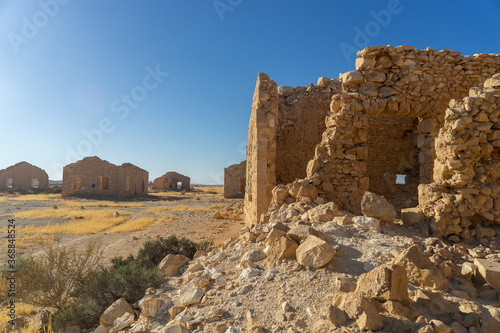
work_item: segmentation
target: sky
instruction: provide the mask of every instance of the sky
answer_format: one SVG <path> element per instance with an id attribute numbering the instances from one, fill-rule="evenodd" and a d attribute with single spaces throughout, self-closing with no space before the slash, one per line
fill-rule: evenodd
<path id="1" fill-rule="evenodd" d="M 463 0 L 359 0 L 355 1 L 241 0 L 63 0 L 15 1 L 0 0 L 0 159 L 0 170 L 24 160 L 44 169 L 52 180 L 62 180 L 62 167 L 86 156 L 96 156 L 118 165 L 128 161 L 148 171 L 151 181 L 169 171 L 176 171 L 190 177 L 193 184 L 223 184 L 223 168 L 244 160 L 253 93 L 258 72 L 267 73 L 278 85 L 303 86 L 317 82 L 318 77 L 338 78 L 340 73 L 355 69 L 356 51 L 370 45 L 411 45 L 417 48 L 452 49 L 468 56 L 477 53 L 500 53 L 500 0 L 469 1 Z"/>

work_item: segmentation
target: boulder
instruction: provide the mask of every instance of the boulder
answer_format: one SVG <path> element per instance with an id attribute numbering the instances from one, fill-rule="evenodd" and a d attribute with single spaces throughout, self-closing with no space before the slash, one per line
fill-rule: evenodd
<path id="1" fill-rule="evenodd" d="M 500 74 L 496 74 L 491 77 L 492 78 L 487 79 L 484 83 L 484 87 L 487 88 L 500 87 Z"/>
<path id="2" fill-rule="evenodd" d="M 262 260 L 266 258 L 267 256 L 266 254 L 263 250 L 259 249 L 254 249 L 247 252 L 243 255 L 242 260 L 248 260 L 252 262 L 257 262 Z"/>
<path id="3" fill-rule="evenodd" d="M 428 257 L 423 254 L 420 245 L 413 245 L 399 254 L 394 260 L 394 264 L 405 267 L 408 275 L 408 280 L 412 283 L 419 286 L 439 290 L 444 288 L 447 284 L 447 280 L 430 260 Z"/>
<path id="4" fill-rule="evenodd" d="M 296 198 L 297 202 L 304 198 L 309 198 L 313 200 L 317 198 L 318 194 L 317 189 L 314 185 L 303 179 L 300 179 L 293 182 L 291 188 L 290 187 L 289 193 L 292 197 Z"/>
<path id="5" fill-rule="evenodd" d="M 155 317 L 160 311 L 160 309 L 165 308 L 165 309 L 171 307 L 173 304 L 171 300 L 165 296 L 150 295 L 143 298 L 139 303 L 139 307 L 141 310 L 141 316 L 148 317 Z"/>
<path id="6" fill-rule="evenodd" d="M 267 236 L 264 241 L 263 245 L 266 247 L 273 244 L 277 239 L 286 235 L 286 232 L 284 231 L 273 228 L 267 235 Z"/>
<path id="7" fill-rule="evenodd" d="M 296 250 L 297 261 L 302 265 L 314 268 L 319 268 L 325 265 L 335 256 L 336 250 L 326 242 L 315 236 L 311 235 L 306 238 L 306 239 Z"/>
<path id="8" fill-rule="evenodd" d="M 296 259 L 296 251 L 298 247 L 297 243 L 291 239 L 285 236 L 282 236 L 273 242 L 270 246 L 267 252 L 267 255 L 270 261 L 285 259 Z"/>
<path id="9" fill-rule="evenodd" d="M 100 317 L 100 324 L 106 327 L 112 326 L 115 320 L 121 317 L 126 313 L 130 314 L 135 315 L 133 308 L 132 308 L 124 298 L 120 298 L 108 307 Z"/>
<path id="10" fill-rule="evenodd" d="M 335 203 L 331 202 L 328 202 L 330 203 L 323 204 L 313 208 L 308 211 L 308 217 L 310 221 L 315 222 L 324 222 L 331 221 L 338 213 L 338 208 Z"/>
<path id="11" fill-rule="evenodd" d="M 380 221 L 377 219 L 372 217 L 360 216 L 356 216 L 352 218 L 352 222 L 358 227 L 365 230 L 371 230 L 378 231 L 380 227 Z"/>
<path id="12" fill-rule="evenodd" d="M 361 208 L 363 215 L 376 218 L 384 222 L 392 223 L 396 216 L 396 212 L 393 206 L 382 196 L 377 195 L 373 193 L 366 191 L 362 199 L 361 204 Z"/>
<path id="13" fill-rule="evenodd" d="M 356 291 L 366 296 L 383 302 L 388 301 L 396 301 L 408 306 L 410 302 L 408 291 L 408 279 L 406 270 L 403 266 L 391 265 L 386 266 L 379 266 L 367 273 L 361 274 L 358 280 Z"/>
<path id="14" fill-rule="evenodd" d="M 411 208 L 403 208 L 401 211 L 402 221 L 404 225 L 414 225 L 418 224 L 424 220 L 425 216 L 421 209 L 417 207 L 413 207 Z"/>
<path id="15" fill-rule="evenodd" d="M 160 333 L 189 333 L 192 331 L 179 324 L 172 324 L 162 328 L 159 332 Z"/>
<path id="16" fill-rule="evenodd" d="M 326 235 L 323 233 L 309 226 L 305 225 L 297 225 L 289 230 L 287 234 L 288 237 L 294 241 L 299 244 L 304 240 L 310 235 L 313 235 L 321 239 L 326 241 Z"/>
<path id="17" fill-rule="evenodd" d="M 135 319 L 135 318 L 134 314 L 131 314 L 127 312 L 120 317 L 115 320 L 111 328 L 109 328 L 108 332 L 111 333 L 116 333 L 121 331 L 121 330 L 126 328 L 130 326 L 134 323 Z"/>
<path id="18" fill-rule="evenodd" d="M 180 275 L 180 268 L 187 264 L 190 260 L 189 258 L 183 255 L 177 254 L 179 255 L 169 254 L 163 258 L 158 267 L 158 272 L 159 276 L 168 277 L 172 277 Z"/>
<path id="19" fill-rule="evenodd" d="M 243 280 L 248 279 L 254 277 L 260 276 L 262 274 L 261 270 L 260 270 L 256 268 L 252 268 L 248 267 L 243 270 L 239 277 L 240 280 Z"/>
<path id="20" fill-rule="evenodd" d="M 361 72 L 357 71 L 351 71 L 341 74 L 341 78 L 343 83 L 350 83 L 354 84 L 355 83 L 359 83 L 363 82 L 363 76 Z"/>
<path id="21" fill-rule="evenodd" d="M 482 306 L 481 313 L 481 332 L 486 333 L 494 333 L 499 332 L 500 324 L 500 309 L 492 306 Z"/>
<path id="22" fill-rule="evenodd" d="M 204 295 L 204 292 L 200 289 L 196 288 L 192 288 L 186 291 L 180 296 L 179 303 L 182 306 L 188 306 L 188 305 L 200 303 Z"/>
<path id="23" fill-rule="evenodd" d="M 489 285 L 499 293 L 500 293 L 500 263 L 492 261 L 485 259 L 475 258 L 474 263 L 477 267 L 477 271 L 484 279 Z"/>
<path id="24" fill-rule="evenodd" d="M 452 329 L 443 322 L 439 320 L 435 319 L 434 319 L 430 322 L 434 328 L 434 332 L 437 333 L 451 333 L 452 331 Z"/>
<path id="25" fill-rule="evenodd" d="M 329 305 L 326 310 L 325 316 L 334 327 L 338 327 L 341 326 L 346 323 L 347 319 L 346 318 L 345 312 L 337 307 L 332 305 Z"/>

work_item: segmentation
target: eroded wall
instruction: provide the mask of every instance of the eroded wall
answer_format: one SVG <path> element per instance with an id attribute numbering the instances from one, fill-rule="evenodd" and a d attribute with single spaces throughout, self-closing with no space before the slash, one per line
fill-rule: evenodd
<path id="1" fill-rule="evenodd" d="M 224 169 L 224 198 L 243 198 L 245 194 L 246 180 L 246 161 L 242 161 L 241 163 L 232 165 Z"/>
<path id="2" fill-rule="evenodd" d="M 48 176 L 46 172 L 40 168 L 23 161 L 0 171 L 0 190 L 10 189 L 19 190 L 46 189 L 48 186 Z M 38 186 L 34 182 L 35 178 L 38 182 Z"/>
<path id="3" fill-rule="evenodd" d="M 188 191 L 191 189 L 190 184 L 190 178 L 176 172 L 168 172 L 162 176 L 155 179 L 153 183 L 153 188 L 159 190 L 184 190 Z"/>

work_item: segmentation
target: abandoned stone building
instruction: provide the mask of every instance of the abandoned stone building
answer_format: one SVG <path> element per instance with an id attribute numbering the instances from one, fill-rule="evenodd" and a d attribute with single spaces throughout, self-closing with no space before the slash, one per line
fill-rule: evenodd
<path id="1" fill-rule="evenodd" d="M 119 166 L 113 164 L 98 157 L 87 157 L 74 163 L 67 165 L 63 168 L 63 178 L 62 197 L 73 196 L 110 197 L 120 198 L 134 196 L 148 195 L 148 183 L 149 173 L 146 171 L 130 163 L 125 163 Z"/>
<path id="2" fill-rule="evenodd" d="M 160 190 L 183 190 L 190 191 L 190 178 L 176 172 L 168 172 L 162 176 L 155 179 L 153 183 L 153 189 Z"/>
<path id="3" fill-rule="evenodd" d="M 19 190 L 46 189 L 48 186 L 48 175 L 44 170 L 29 163 L 23 161 L 9 167 L 0 171 L 0 190 L 4 190 L 8 189 Z"/>
<path id="4" fill-rule="evenodd" d="M 243 198 L 245 193 L 246 183 L 246 161 L 242 161 L 241 163 L 232 165 L 224 169 L 224 198 Z"/>
<path id="5" fill-rule="evenodd" d="M 310 84 L 306 87 L 280 87 L 265 74 L 259 73 L 255 90 L 249 127 L 247 154 L 247 191 L 245 197 L 245 221 L 248 226 L 258 223 L 269 208 L 296 201 L 303 197 L 333 201 L 343 210 L 359 213 L 361 199 L 366 190 L 386 197 L 398 211 L 410 209 L 426 217 L 431 232 L 437 236 L 459 235 L 466 238 L 471 221 L 479 220 L 500 223 L 500 122 L 498 76 L 492 76 L 500 71 L 500 54 L 477 54 L 469 57 L 447 49 L 438 51 L 431 48 L 419 50 L 409 46 L 366 47 L 357 54 L 356 70 L 341 74 L 339 79 L 319 78 L 317 85 Z"/>

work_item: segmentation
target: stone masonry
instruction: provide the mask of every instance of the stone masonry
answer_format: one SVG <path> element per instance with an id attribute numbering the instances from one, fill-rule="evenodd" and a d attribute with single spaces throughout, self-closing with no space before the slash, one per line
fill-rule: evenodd
<path id="1" fill-rule="evenodd" d="M 120 198 L 124 197 L 148 195 L 148 180 L 149 176 L 148 172 L 136 166 L 129 163 L 125 163 L 119 166 L 112 164 L 95 156 L 93 157 L 87 157 L 77 162 L 67 165 L 63 169 L 63 176 L 62 197 L 70 196 L 115 197 Z"/>
<path id="2" fill-rule="evenodd" d="M 0 171 L 0 190 L 12 189 L 17 190 L 47 189 L 48 185 L 48 176 L 45 171 L 29 163 L 23 161 Z"/>
<path id="3" fill-rule="evenodd" d="M 186 176 L 180 174 L 176 172 L 168 172 L 162 176 L 155 179 L 153 183 L 153 188 L 157 190 L 183 190 L 190 191 L 190 178 Z"/>
<path id="4" fill-rule="evenodd" d="M 435 141 L 443 130 L 448 107 L 455 108 L 458 100 L 466 98 L 473 87 L 482 87 L 485 81 L 500 71 L 500 56 L 493 54 L 477 54 L 469 57 L 450 50 L 436 51 L 429 47 L 425 50 L 417 50 L 410 46 L 366 47 L 358 53 L 356 64 L 357 70 L 341 74 L 342 90 L 332 93 L 330 108 L 325 113 L 325 129 L 305 169 L 307 173 L 300 186 L 315 187 L 308 191 L 328 201 L 333 201 L 342 209 L 359 212 L 361 199 L 366 190 L 383 195 L 399 209 L 426 203 L 421 193 L 446 193 L 451 189 L 431 184 L 442 184 L 438 171 L 443 169 L 441 160 L 444 155 L 437 158 L 435 146 L 440 151 L 443 139 Z M 247 151 L 247 174 L 276 174 L 275 168 L 278 163 L 268 163 L 252 154 L 255 147 L 260 148 L 260 156 L 271 154 L 278 156 L 279 152 L 259 143 L 265 138 L 272 142 L 281 128 L 268 121 L 266 135 L 249 136 L 249 147 Z M 255 187 L 281 184 L 271 177 L 267 181 L 261 176 L 259 185 L 256 178 L 249 177 L 247 198 L 245 204 L 245 218 L 247 225 L 256 224 L 271 202 L 270 189 L 260 197 Z M 253 118 L 256 109 L 262 116 L 277 114 L 276 106 L 268 102 L 276 89 L 266 74 L 259 74 L 255 95 L 262 97 L 257 101 L 254 94 Z M 479 150 L 489 134 L 493 140 L 488 147 L 493 157 L 499 151 L 493 144 L 498 123 L 494 112 L 489 109 L 494 117 L 481 115 L 481 119 L 487 123 L 485 133 L 469 142 Z M 434 222 L 433 230 L 437 236 L 461 232 L 456 226 L 458 222 L 444 218 L 445 222 Z M 466 183 L 478 190 L 471 182 L 473 177 L 467 165 L 455 164 L 455 168 L 467 168 L 468 178 L 462 175 L 462 188 Z M 295 201 L 296 197 L 280 192 L 280 198 L 274 198 L 276 204 Z M 255 133 L 258 124 L 251 117 L 249 133 Z M 496 195 L 492 188 L 491 194 L 487 189 L 482 195 L 493 200 Z M 260 203 L 259 210 L 255 210 L 255 201 Z M 472 89 L 472 94 L 476 93 L 480 95 L 479 89 Z M 488 180 L 487 170 L 481 171 Z M 403 182 L 397 182 L 398 177 L 404 178 Z M 290 194 L 292 184 L 287 184 Z M 471 118 L 474 127 L 477 121 Z M 446 178 L 451 172 L 446 169 Z M 461 209 L 468 207 L 465 203 Z"/>
<path id="5" fill-rule="evenodd" d="M 224 198 L 243 198 L 245 194 L 246 180 L 246 161 L 242 161 L 241 163 L 232 165 L 224 169 Z"/>

